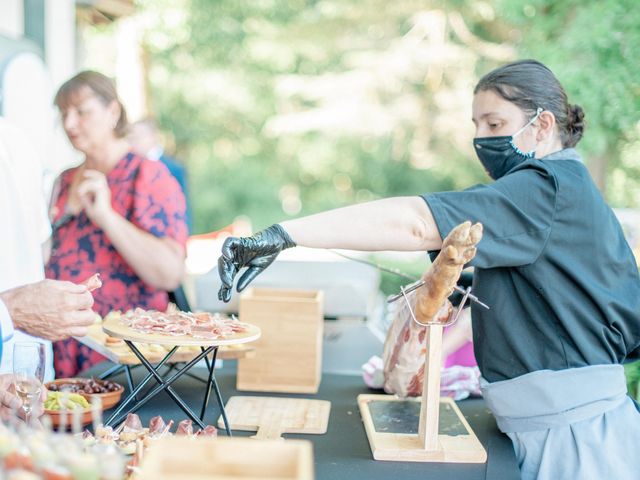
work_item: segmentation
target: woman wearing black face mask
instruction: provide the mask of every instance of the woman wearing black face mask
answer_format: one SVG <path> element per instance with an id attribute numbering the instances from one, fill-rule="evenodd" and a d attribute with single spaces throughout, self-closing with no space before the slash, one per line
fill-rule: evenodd
<path id="1" fill-rule="evenodd" d="M 640 470 L 640 457 L 634 451 L 640 443 L 640 414 L 627 394 L 621 361 L 640 344 L 640 281 L 634 258 L 614 214 L 602 198 L 574 147 L 583 134 L 583 113 L 580 107 L 569 105 L 564 90 L 551 71 L 537 61 L 525 60 L 500 67 L 483 77 L 474 90 L 473 111 L 476 153 L 494 182 L 460 191 L 426 194 L 421 197 L 392 198 L 339 209 L 274 225 L 248 238 L 227 239 L 218 264 L 223 285 L 218 296 L 228 302 L 236 275 L 242 267 L 249 267 L 238 282 L 238 292 L 274 260 L 282 249 L 296 246 L 368 250 L 438 250 L 453 227 L 467 220 L 484 224 L 484 234 L 473 262 L 475 294 L 492 306 L 489 311 L 472 306 L 475 352 L 484 381 L 483 393 L 502 430 L 512 438 L 523 478 L 635 478 Z"/>

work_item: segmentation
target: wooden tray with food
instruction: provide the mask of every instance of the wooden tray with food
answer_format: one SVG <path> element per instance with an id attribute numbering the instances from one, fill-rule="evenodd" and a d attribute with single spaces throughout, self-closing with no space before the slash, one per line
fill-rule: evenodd
<path id="1" fill-rule="evenodd" d="M 135 365 L 140 363 L 139 359 L 129 349 L 122 338 L 112 337 L 103 330 L 103 321 L 90 326 L 88 335 L 83 337 L 77 337 L 77 340 L 104 356 L 114 363 L 125 365 Z M 250 344 L 239 343 L 235 344 L 223 345 L 218 349 L 217 359 L 230 359 L 251 358 L 254 354 L 254 347 Z M 134 342 L 136 346 L 151 363 L 156 363 L 162 360 L 173 346 L 166 344 Z M 177 363 L 188 362 L 201 352 L 199 345 L 184 345 L 179 348 L 170 359 L 168 363 Z"/>
<path id="2" fill-rule="evenodd" d="M 171 307 L 165 312 L 136 308 L 125 313 L 117 312 L 111 312 L 102 323 L 102 330 L 110 336 L 133 342 L 171 346 L 188 346 L 192 347 L 211 346 L 219 346 L 248 343 L 256 340 L 261 336 L 261 331 L 257 326 L 241 322 L 236 318 L 217 313 L 201 312 L 183 312 Z"/>

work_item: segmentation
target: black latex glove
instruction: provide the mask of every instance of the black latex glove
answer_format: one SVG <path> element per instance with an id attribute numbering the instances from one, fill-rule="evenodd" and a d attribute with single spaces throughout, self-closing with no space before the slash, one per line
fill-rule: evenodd
<path id="1" fill-rule="evenodd" d="M 222 254 L 218 260 L 218 271 L 222 284 L 218 293 L 218 298 L 226 303 L 230 300 L 235 276 L 244 267 L 248 267 L 247 271 L 239 278 L 236 291 L 240 292 L 259 274 L 271 264 L 282 250 L 296 246 L 295 242 L 291 239 L 286 231 L 277 223 L 251 237 L 231 237 L 226 239 L 222 247 Z"/>

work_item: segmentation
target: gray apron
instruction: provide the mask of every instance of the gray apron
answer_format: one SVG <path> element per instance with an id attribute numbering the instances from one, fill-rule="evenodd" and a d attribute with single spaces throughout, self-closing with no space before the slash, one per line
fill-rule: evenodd
<path id="1" fill-rule="evenodd" d="M 615 480 L 640 479 L 640 415 L 634 403 L 628 395 L 623 367 L 619 365 L 597 365 L 558 371 L 544 370 L 534 372 L 509 380 L 491 383 L 481 380 L 481 387 L 485 400 L 496 418 L 498 427 L 511 438 L 519 464 L 522 479 L 557 480 Z"/>

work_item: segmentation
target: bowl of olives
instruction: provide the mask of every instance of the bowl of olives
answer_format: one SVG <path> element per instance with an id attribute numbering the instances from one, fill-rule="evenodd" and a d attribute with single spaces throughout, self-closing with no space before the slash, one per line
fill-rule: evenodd
<path id="1" fill-rule="evenodd" d="M 77 393 L 86 399 L 90 403 L 95 396 L 100 399 L 102 403 L 102 409 L 106 410 L 116 405 L 120 400 L 124 390 L 123 386 L 117 383 L 106 380 L 101 380 L 94 378 L 76 378 L 69 378 L 57 379 L 44 385 L 51 392 L 62 392 Z"/>

